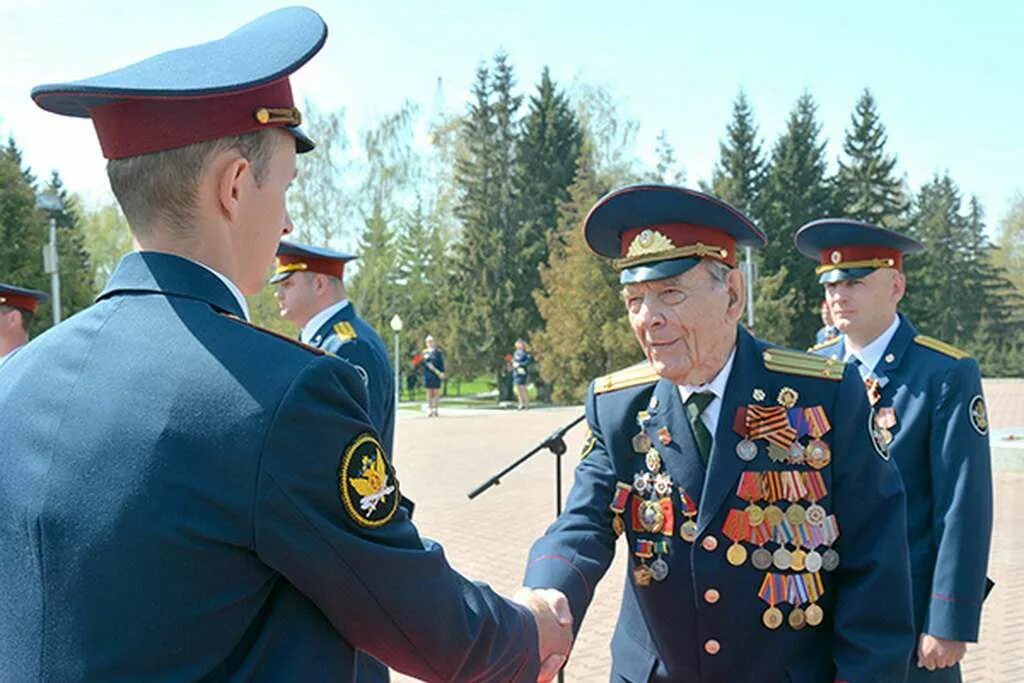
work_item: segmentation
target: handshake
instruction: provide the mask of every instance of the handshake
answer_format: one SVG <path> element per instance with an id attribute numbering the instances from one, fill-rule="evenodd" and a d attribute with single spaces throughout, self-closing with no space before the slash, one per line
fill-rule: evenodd
<path id="1" fill-rule="evenodd" d="M 537 626 L 541 667 L 538 677 L 539 683 L 545 683 L 554 679 L 566 662 L 573 643 L 573 617 L 567 600 L 564 594 L 557 590 L 544 588 L 534 589 L 523 587 L 517 591 L 512 600 L 528 609 L 533 615 Z"/>

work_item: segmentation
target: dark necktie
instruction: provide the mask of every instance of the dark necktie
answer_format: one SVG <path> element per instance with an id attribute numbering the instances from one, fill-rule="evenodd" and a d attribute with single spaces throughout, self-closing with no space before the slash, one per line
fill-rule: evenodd
<path id="1" fill-rule="evenodd" d="M 707 467 L 710 455 L 712 443 L 712 435 L 700 417 L 703 412 L 716 396 L 712 393 L 693 393 L 686 401 L 685 405 L 691 428 L 703 465 Z"/>

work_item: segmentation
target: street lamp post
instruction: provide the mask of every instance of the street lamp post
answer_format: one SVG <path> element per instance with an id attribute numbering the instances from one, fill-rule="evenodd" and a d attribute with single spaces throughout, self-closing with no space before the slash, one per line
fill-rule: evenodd
<path id="1" fill-rule="evenodd" d="M 61 321 L 60 279 L 58 265 L 58 258 L 56 236 L 56 214 L 64 210 L 64 205 L 59 195 L 53 194 L 42 194 L 37 197 L 36 208 L 45 211 L 49 214 L 49 242 L 43 248 L 44 271 L 51 275 L 51 302 L 54 326 Z"/>
<path id="2" fill-rule="evenodd" d="M 400 389 L 401 365 L 399 348 L 400 340 L 400 333 L 403 327 L 403 322 L 397 313 L 390 319 L 390 326 L 394 333 L 394 350 L 395 366 L 394 371 L 395 382 L 394 386 L 395 400 L 395 405 L 396 411 L 400 401 Z"/>

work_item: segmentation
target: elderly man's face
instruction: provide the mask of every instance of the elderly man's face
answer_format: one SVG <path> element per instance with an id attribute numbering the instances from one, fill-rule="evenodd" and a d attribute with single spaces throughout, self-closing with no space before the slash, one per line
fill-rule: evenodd
<path id="1" fill-rule="evenodd" d="M 623 292 L 631 326 L 649 361 L 659 375 L 677 384 L 699 385 L 711 380 L 724 364 L 735 342 L 736 326 L 743 309 L 743 279 L 737 270 L 730 271 L 724 284 L 715 281 L 708 267 L 702 264 L 679 276 L 655 281 L 625 285 Z"/>

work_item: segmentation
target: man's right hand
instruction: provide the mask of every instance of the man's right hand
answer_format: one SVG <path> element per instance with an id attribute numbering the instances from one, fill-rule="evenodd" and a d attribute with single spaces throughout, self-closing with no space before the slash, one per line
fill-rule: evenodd
<path id="1" fill-rule="evenodd" d="M 541 666 L 538 681 L 543 683 L 554 679 L 558 672 L 565 664 L 572 646 L 573 635 L 572 633 L 573 619 L 567 599 L 560 591 L 553 589 L 532 589 L 523 587 L 513 597 L 513 601 L 526 607 L 533 615 L 537 626 Z"/>

